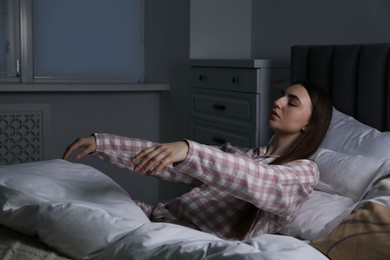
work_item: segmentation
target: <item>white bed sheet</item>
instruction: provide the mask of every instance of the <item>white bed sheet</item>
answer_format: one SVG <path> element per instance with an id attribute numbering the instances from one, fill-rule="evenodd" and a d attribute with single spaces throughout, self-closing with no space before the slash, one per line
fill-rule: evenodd
<path id="1" fill-rule="evenodd" d="M 104 174 L 93 168 L 82 164 L 73 163 L 61 160 L 51 160 L 42 162 L 28 163 L 10 166 L 0 166 L 0 224 L 25 234 L 38 236 L 40 240 L 63 255 L 77 259 L 222 259 L 327 259 L 321 253 L 302 241 L 291 237 L 279 235 L 263 235 L 244 241 L 226 241 L 209 234 L 174 224 L 162 223 L 151 223 L 141 210 L 121 187 Z"/>

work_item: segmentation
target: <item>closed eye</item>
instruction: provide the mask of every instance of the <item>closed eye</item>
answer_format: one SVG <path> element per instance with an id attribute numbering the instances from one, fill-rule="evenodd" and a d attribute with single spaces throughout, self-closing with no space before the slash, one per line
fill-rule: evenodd
<path id="1" fill-rule="evenodd" d="M 286 92 L 286 90 L 282 90 L 280 93 L 279 99 L 280 98 L 286 96 L 287 96 L 288 100 L 288 104 L 289 106 L 293 106 L 294 107 L 299 105 L 300 103 L 301 105 L 301 100 L 296 95 L 289 93 Z"/>
<path id="2" fill-rule="evenodd" d="M 296 106 L 300 104 L 302 104 L 302 103 L 299 98 L 295 95 L 291 94 L 287 94 L 289 100 L 289 104 Z"/>

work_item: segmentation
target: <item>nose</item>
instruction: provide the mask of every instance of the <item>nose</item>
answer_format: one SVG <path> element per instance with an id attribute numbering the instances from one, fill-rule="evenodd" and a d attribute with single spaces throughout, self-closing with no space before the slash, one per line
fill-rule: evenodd
<path id="1" fill-rule="evenodd" d="M 284 96 L 280 97 L 274 100 L 274 108 L 281 108 L 283 103 L 283 97 Z"/>

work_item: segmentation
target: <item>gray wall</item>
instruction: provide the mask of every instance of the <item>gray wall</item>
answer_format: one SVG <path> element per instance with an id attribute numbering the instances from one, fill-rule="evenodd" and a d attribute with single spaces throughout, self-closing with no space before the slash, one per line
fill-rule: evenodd
<path id="1" fill-rule="evenodd" d="M 197 59 L 250 59 L 251 57 L 252 0 L 191 0 L 190 31 L 190 58 Z"/>
<path id="2" fill-rule="evenodd" d="M 172 91 L 162 93 L 160 110 L 161 120 L 160 130 L 161 136 L 161 141 L 171 141 L 180 138 L 188 138 L 188 70 L 189 48 L 189 0 L 170 0 L 166 1 L 152 0 L 147 0 L 145 3 L 145 47 L 146 71 L 145 82 L 168 82 Z"/>
<path id="3" fill-rule="evenodd" d="M 190 4 L 190 0 L 170 0 L 166 1 L 156 0 L 147 0 L 145 3 L 146 19 L 145 23 L 146 43 L 145 49 L 146 69 L 146 82 L 169 82 L 171 91 L 161 93 L 160 98 L 160 142 L 166 142 L 182 139 L 189 138 L 188 102 L 189 98 L 188 96 L 189 26 Z M 159 200 L 166 200 L 174 197 L 187 190 L 186 186 L 159 181 Z"/>
<path id="4" fill-rule="evenodd" d="M 239 59 L 254 58 L 267 58 L 281 60 L 289 60 L 291 46 L 297 44 L 339 44 L 385 42 L 390 42 L 390 1 L 386 0 L 294 0 L 253 0 L 249 1 L 228 0 L 226 5 L 224 0 L 215 0 L 211 2 L 206 0 L 191 0 L 191 15 L 190 58 L 235 58 Z M 246 27 L 240 29 L 230 25 L 231 20 Z M 251 17 L 251 24 L 244 24 L 248 17 Z M 251 32 L 247 35 L 248 27 Z M 209 53 L 211 48 L 214 53 Z M 219 5 L 220 9 L 215 7 Z"/>
<path id="5" fill-rule="evenodd" d="M 390 1 L 386 0 L 314 0 L 275 0 L 271 1 L 265 0 L 254 0 L 252 12 L 253 17 L 252 26 L 252 57 L 263 57 L 275 59 L 285 59 L 289 60 L 290 50 L 290 46 L 297 44 L 340 44 L 363 43 L 390 42 Z"/>

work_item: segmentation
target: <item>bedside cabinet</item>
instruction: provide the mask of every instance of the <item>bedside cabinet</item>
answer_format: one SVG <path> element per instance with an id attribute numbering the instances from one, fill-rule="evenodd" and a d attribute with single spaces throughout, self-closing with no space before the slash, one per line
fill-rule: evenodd
<path id="1" fill-rule="evenodd" d="M 289 85 L 289 67 L 287 63 L 261 59 L 253 60 L 192 60 L 190 74 L 190 139 L 201 143 L 218 146 L 228 142 L 235 146 L 248 147 L 257 147 L 268 143 L 271 133 L 267 126 L 267 120 L 274 100 L 279 94 L 282 89 Z"/>

